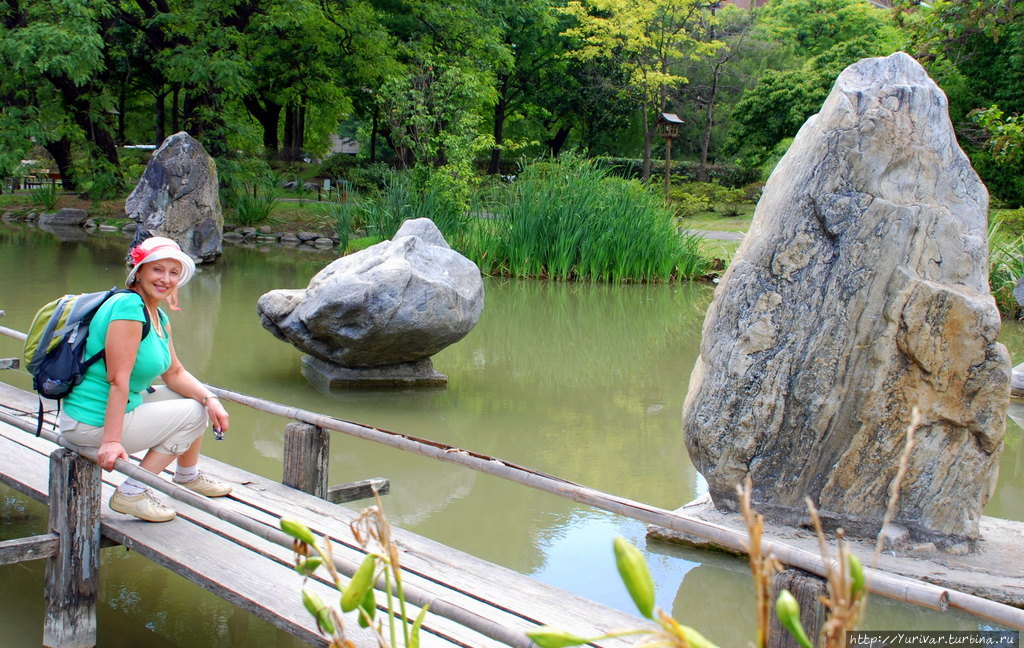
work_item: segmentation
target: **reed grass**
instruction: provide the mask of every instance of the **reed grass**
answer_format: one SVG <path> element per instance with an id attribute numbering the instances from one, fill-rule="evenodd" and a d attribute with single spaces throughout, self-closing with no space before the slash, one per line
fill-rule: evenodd
<path id="1" fill-rule="evenodd" d="M 535 165 L 524 170 L 515 182 L 506 188 L 504 200 L 496 205 L 490 228 L 482 228 L 474 242 L 475 260 L 485 258 L 488 267 L 503 274 L 523 278 L 538 277 L 559 280 L 583 280 L 609 282 L 646 282 L 699 277 L 707 271 L 710 262 L 700 253 L 698 236 L 679 235 L 673 215 L 662 206 L 660 198 L 637 182 L 608 176 L 606 171 L 583 159 L 570 159 Z"/>
<path id="2" fill-rule="evenodd" d="M 997 217 L 990 222 L 988 231 L 989 251 L 989 275 L 990 289 L 1000 312 L 1005 316 L 1018 317 L 1021 313 L 1021 308 L 1014 297 L 1013 292 L 1019 279 L 1024 275 L 1024 237 L 1004 234 L 1001 220 Z"/>
<path id="3" fill-rule="evenodd" d="M 701 251 L 699 235 L 679 234 L 674 216 L 664 208 L 660 197 L 636 181 L 613 177 L 586 159 L 570 158 L 561 161 L 540 163 L 527 168 L 510 185 L 481 187 L 470 199 L 467 209 L 458 193 L 459 188 L 430 177 L 425 182 L 401 173 L 392 175 L 382 190 L 363 204 L 368 233 L 389 239 L 406 219 L 431 218 L 451 246 L 476 263 L 485 275 L 608 282 L 655 282 L 703 277 L 712 263 Z"/>

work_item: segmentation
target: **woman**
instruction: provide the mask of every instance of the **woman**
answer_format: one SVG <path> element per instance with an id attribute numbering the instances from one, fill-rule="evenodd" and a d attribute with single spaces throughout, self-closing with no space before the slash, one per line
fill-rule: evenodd
<path id="1" fill-rule="evenodd" d="M 200 494 L 213 497 L 228 495 L 232 488 L 199 472 L 198 465 L 202 436 L 210 420 L 215 430 L 228 431 L 228 415 L 216 396 L 182 366 L 174 351 L 169 320 L 159 307 L 166 302 L 170 308 L 177 311 L 177 289 L 189 281 L 196 269 L 193 260 L 171 239 L 152 236 L 130 249 L 131 270 L 126 281 L 130 292 L 115 294 L 100 307 L 92 320 L 86 346 L 86 358 L 104 349 L 104 360 L 91 365 L 80 384 L 65 398 L 60 427 L 64 437 L 76 444 L 98 448 L 98 463 L 106 470 L 112 470 L 117 459 L 128 459 L 129 453 L 148 450 L 139 466 L 157 475 L 176 459 L 177 463 L 173 481 Z M 176 511 L 164 505 L 143 483 L 127 478 L 109 500 L 110 509 L 156 523 L 174 519 Z M 150 387 L 155 378 L 162 378 L 163 386 Z M 147 314 L 151 329 L 142 337 Z"/>

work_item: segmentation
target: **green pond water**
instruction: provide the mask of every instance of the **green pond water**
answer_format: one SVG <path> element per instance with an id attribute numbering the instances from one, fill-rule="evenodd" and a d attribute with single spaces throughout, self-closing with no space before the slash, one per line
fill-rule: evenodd
<path id="1" fill-rule="evenodd" d="M 658 507 L 676 508 L 703 492 L 702 480 L 689 461 L 680 431 L 680 416 L 690 371 L 698 352 L 702 320 L 713 285 L 614 286 L 486 279 L 486 304 L 480 322 L 466 338 L 435 356 L 434 365 L 451 381 L 444 389 L 318 393 L 299 373 L 301 353 L 262 329 L 254 305 L 271 288 L 302 288 L 336 253 L 274 248 L 228 247 L 219 263 L 204 268 L 181 293 L 182 313 L 171 313 L 176 349 L 184 364 L 203 381 L 283 403 L 474 450 Z M 611 547 L 614 536 L 623 535 L 645 550 L 656 582 L 658 604 L 723 646 L 744 646 L 754 639 L 753 592 L 745 560 L 646 541 L 643 524 L 484 474 L 337 434 L 332 437 L 330 484 L 377 476 L 391 479 L 391 494 L 384 498 L 385 511 L 394 524 L 594 600 L 635 613 L 615 570 Z M 269 625 L 120 547 L 103 552 L 99 629 L 101 646 L 301 646 Z M 2 325 L 24 331 L 38 306 L 59 294 L 103 289 L 123 283 L 126 238 L 119 234 L 59 236 L 28 226 L 0 225 L 0 309 L 7 312 Z M 205 454 L 271 478 L 280 479 L 284 419 L 231 405 L 232 429 L 224 442 L 204 441 Z M 38 646 L 41 640 L 43 563 L 0 566 L 0 646 Z M 863 629 L 976 629 L 988 623 L 961 613 L 939 614 L 873 597 Z M 1020 427 L 1010 419 L 998 490 L 984 513 L 997 517 L 1024 520 L 1024 459 Z M 0 486 L 0 540 L 44 532 L 46 509 L 12 490 Z M 1012 353 L 1024 352 L 1024 333 L 1011 322 L 1002 334 Z M 20 355 L 20 343 L 0 335 L 0 357 Z M 5 371 L 0 380 L 28 389 L 27 375 Z"/>

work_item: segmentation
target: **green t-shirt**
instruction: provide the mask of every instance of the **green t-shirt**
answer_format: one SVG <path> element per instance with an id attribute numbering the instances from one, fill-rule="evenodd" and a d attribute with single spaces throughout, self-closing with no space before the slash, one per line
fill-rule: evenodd
<path id="1" fill-rule="evenodd" d="M 107 378 L 107 368 L 104 359 L 95 363 L 87 370 L 83 380 L 63 401 L 64 410 L 71 418 L 88 425 L 103 426 L 110 388 Z M 141 342 L 129 380 L 129 395 L 126 412 L 130 412 L 142 403 L 142 392 L 149 388 L 154 380 L 168 370 L 171 362 L 168 339 L 157 334 L 154 324 L 148 334 Z M 90 357 L 104 348 L 107 332 L 111 321 L 122 320 L 145 322 L 144 307 L 141 296 L 135 293 L 119 293 L 104 302 L 97 311 L 90 325 L 86 346 L 85 359 Z M 158 309 L 158 314 L 162 327 L 166 330 L 167 316 Z"/>

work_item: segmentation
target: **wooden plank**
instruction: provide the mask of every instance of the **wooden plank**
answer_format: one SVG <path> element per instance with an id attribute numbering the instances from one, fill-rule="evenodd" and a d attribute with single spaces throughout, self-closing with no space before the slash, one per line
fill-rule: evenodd
<path id="1" fill-rule="evenodd" d="M 56 556 L 59 537 L 54 533 L 45 534 L 9 540 L 0 542 L 0 566 Z"/>
<path id="2" fill-rule="evenodd" d="M 379 495 L 387 495 L 390 491 L 390 481 L 385 478 L 380 477 L 361 480 L 341 485 L 331 486 L 328 490 L 326 500 L 334 504 L 339 504 L 373 498 L 375 492 Z"/>
<path id="3" fill-rule="evenodd" d="M 528 628 L 540 625 L 553 625 L 580 636 L 594 636 L 626 628 L 652 627 L 649 622 L 545 584 L 518 573 L 398 528 L 392 531 L 401 549 L 402 564 L 408 581 L 423 587 L 436 595 L 482 615 L 499 620 L 507 626 Z M 235 482 L 248 477 L 250 482 L 233 496 L 250 504 L 254 510 L 268 511 L 267 524 L 275 524 L 275 515 L 285 515 L 302 521 L 317 533 L 329 535 L 336 551 L 351 551 L 354 544 L 349 527 L 357 513 L 208 458 L 203 459 L 206 468 L 221 477 Z M 626 638 L 598 641 L 600 646 L 626 646 L 635 643 Z"/>
<path id="4" fill-rule="evenodd" d="M 285 427 L 283 449 L 283 472 L 282 483 L 288 486 L 321 498 L 326 498 L 328 493 L 328 476 L 330 449 L 330 434 L 325 430 L 306 423 L 292 422 Z"/>
<path id="5" fill-rule="evenodd" d="M 291 551 L 246 533 L 229 524 L 178 502 L 172 502 L 180 517 L 170 523 L 150 524 L 104 510 L 101 527 L 104 535 L 169 569 L 311 644 L 323 646 L 328 644 L 316 631 L 315 624 L 301 603 L 302 578 L 291 567 L 293 557 Z M 44 471 L 32 464 L 46 464 L 46 456 L 40 452 L 53 444 L 20 431 L 9 428 L 0 432 L 0 475 L 10 474 L 11 466 L 22 470 L 21 491 L 30 493 L 38 499 L 46 500 Z M 454 646 L 491 646 L 487 639 L 443 619 L 435 619 L 433 627 L 425 628 L 423 645 L 450 648 Z M 350 638 L 362 637 L 358 646 L 376 646 L 376 641 L 351 620 L 348 633 Z M 314 589 L 325 600 L 337 599 L 337 591 L 321 582 L 311 582 Z M 104 501 L 113 493 L 113 484 L 105 484 Z M 118 483 L 124 477 L 115 473 L 106 474 Z M 448 635 L 464 637 L 459 641 L 449 640 Z M 204 517 L 204 524 L 196 524 L 195 518 Z M 276 555 L 276 560 L 267 560 L 265 556 Z M 8 435 L 26 444 L 15 442 Z"/>
<path id="6" fill-rule="evenodd" d="M 45 610 L 43 630 L 43 645 L 49 648 L 91 648 L 96 645 L 96 607 L 99 589 L 100 539 L 99 518 L 100 466 L 67 449 L 58 448 L 50 455 L 49 486 L 49 522 L 51 530 L 60 537 L 57 554 L 47 559 L 45 574 Z"/>

